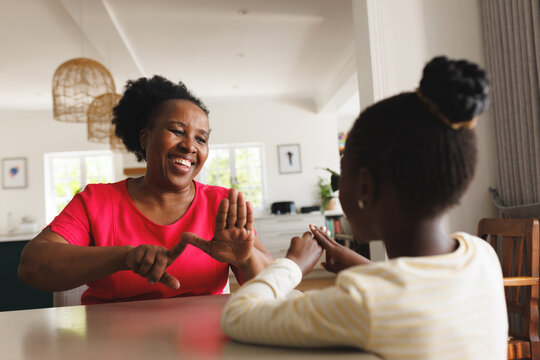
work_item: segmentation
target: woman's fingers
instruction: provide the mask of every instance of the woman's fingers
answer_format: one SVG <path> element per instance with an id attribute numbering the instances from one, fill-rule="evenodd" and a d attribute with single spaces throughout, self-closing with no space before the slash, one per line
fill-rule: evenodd
<path id="1" fill-rule="evenodd" d="M 229 190 L 228 198 L 229 200 L 228 214 L 227 217 L 227 226 L 228 228 L 232 228 L 236 226 L 237 218 L 237 210 L 238 194 L 238 190 L 233 188 Z"/>
<path id="2" fill-rule="evenodd" d="M 225 229 L 227 225 L 227 218 L 229 210 L 229 199 L 225 198 L 221 200 L 216 217 L 216 224 L 215 231 L 220 231 Z"/>
<path id="3" fill-rule="evenodd" d="M 130 251 L 126 256 L 126 264 L 130 270 L 131 269 L 134 272 L 138 274 L 140 270 L 141 265 L 146 252 L 146 248 L 143 244 L 131 250 Z"/>
<path id="4" fill-rule="evenodd" d="M 146 277 L 150 270 L 154 265 L 156 259 L 157 253 L 157 249 L 153 247 L 147 247 L 143 258 L 142 258 L 138 272 L 138 274 L 144 277 Z"/>
<path id="5" fill-rule="evenodd" d="M 248 230 L 253 230 L 254 228 L 254 220 L 253 209 L 252 205 L 248 200 L 246 203 L 247 216 L 246 214 L 246 223 L 245 228 Z"/>
<path id="6" fill-rule="evenodd" d="M 236 226 L 239 228 L 244 228 L 247 222 L 247 210 L 245 197 L 243 193 L 239 191 L 237 199 L 237 215 Z"/>
<path id="7" fill-rule="evenodd" d="M 204 252 L 212 256 L 211 251 L 211 242 L 199 237 L 195 234 L 186 232 L 187 233 L 182 233 L 181 238 L 181 243 L 185 244 L 184 246 L 185 248 L 185 245 L 190 244 L 198 248 Z"/>
<path id="8" fill-rule="evenodd" d="M 169 250 L 168 249 L 167 255 L 169 259 L 168 265 L 169 265 L 180 256 L 185 249 L 189 243 L 187 239 L 188 237 L 197 235 L 191 233 L 184 233 L 188 234 L 185 239 L 184 234 L 183 233 L 179 242 Z"/>
<path id="9" fill-rule="evenodd" d="M 178 280 L 167 272 L 165 272 L 159 280 L 159 282 L 167 286 L 172 289 L 178 289 L 180 286 L 180 284 Z"/>
<path id="10" fill-rule="evenodd" d="M 154 261 L 153 265 L 145 276 L 149 283 L 153 284 L 160 280 L 163 275 L 166 271 L 168 264 L 168 258 L 165 252 L 163 253 L 158 253 Z"/>

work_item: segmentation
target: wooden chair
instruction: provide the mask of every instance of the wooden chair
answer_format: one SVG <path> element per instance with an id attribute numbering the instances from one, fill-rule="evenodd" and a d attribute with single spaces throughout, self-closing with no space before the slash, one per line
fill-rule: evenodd
<path id="1" fill-rule="evenodd" d="M 478 236 L 488 241 L 497 252 L 502 267 L 510 328 L 508 346 L 508 359 L 523 359 L 540 360 L 539 321 L 538 303 L 540 282 L 539 278 L 540 268 L 539 260 L 540 254 L 540 242 L 539 221 L 535 219 L 482 219 L 478 226 Z"/>

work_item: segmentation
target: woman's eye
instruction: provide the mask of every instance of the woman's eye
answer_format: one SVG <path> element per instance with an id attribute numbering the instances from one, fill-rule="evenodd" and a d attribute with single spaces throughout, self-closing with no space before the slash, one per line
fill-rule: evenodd
<path id="1" fill-rule="evenodd" d="M 184 133 L 185 132 L 181 130 L 177 130 L 171 129 L 169 131 L 176 135 L 183 135 Z"/>
<path id="2" fill-rule="evenodd" d="M 196 137 L 196 140 L 200 143 L 206 143 L 206 139 L 200 137 Z"/>

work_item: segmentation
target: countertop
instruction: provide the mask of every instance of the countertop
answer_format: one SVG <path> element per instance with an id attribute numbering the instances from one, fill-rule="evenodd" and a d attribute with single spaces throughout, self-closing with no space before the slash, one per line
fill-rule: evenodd
<path id="1" fill-rule="evenodd" d="M 327 217 L 334 216 L 342 216 L 343 212 L 339 210 L 331 210 L 323 212 L 324 214 L 318 211 L 307 213 L 300 213 L 278 214 L 267 214 L 269 213 L 255 215 L 254 218 L 255 220 L 262 219 L 269 219 L 292 218 L 297 217 L 299 218 L 303 216 L 320 216 L 322 215 Z"/>
<path id="2" fill-rule="evenodd" d="M 0 243 L 3 242 L 21 241 L 25 241 L 33 239 L 39 232 L 32 232 L 26 233 L 15 232 L 11 233 L 0 233 Z"/>

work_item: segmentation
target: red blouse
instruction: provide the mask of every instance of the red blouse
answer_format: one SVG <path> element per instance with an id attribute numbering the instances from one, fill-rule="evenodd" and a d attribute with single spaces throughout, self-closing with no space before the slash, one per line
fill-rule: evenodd
<path id="1" fill-rule="evenodd" d="M 222 187 L 210 186 L 195 182 L 196 192 L 193 202 L 183 217 L 171 225 L 159 225 L 151 221 L 137 209 L 127 191 L 127 179 L 113 184 L 92 184 L 87 186 L 84 191 L 76 195 L 61 213 L 50 224 L 51 229 L 67 240 L 70 244 L 82 246 L 114 246 L 150 244 L 171 248 L 179 241 L 183 232 L 192 232 L 205 239 L 210 240 L 214 234 L 216 216 L 220 201 L 228 195 L 228 190 Z M 150 284 L 143 278 L 131 271 L 120 271 L 98 280 L 88 283 L 89 289 L 84 292 L 81 298 L 82 304 L 90 304 L 119 301 L 136 300 L 198 295 L 221 294 L 227 282 L 229 265 L 215 260 L 200 250 L 192 246 L 188 246 L 172 265 L 168 267 L 168 272 L 179 280 L 180 288 L 176 290 L 171 289 L 160 283 Z"/>

